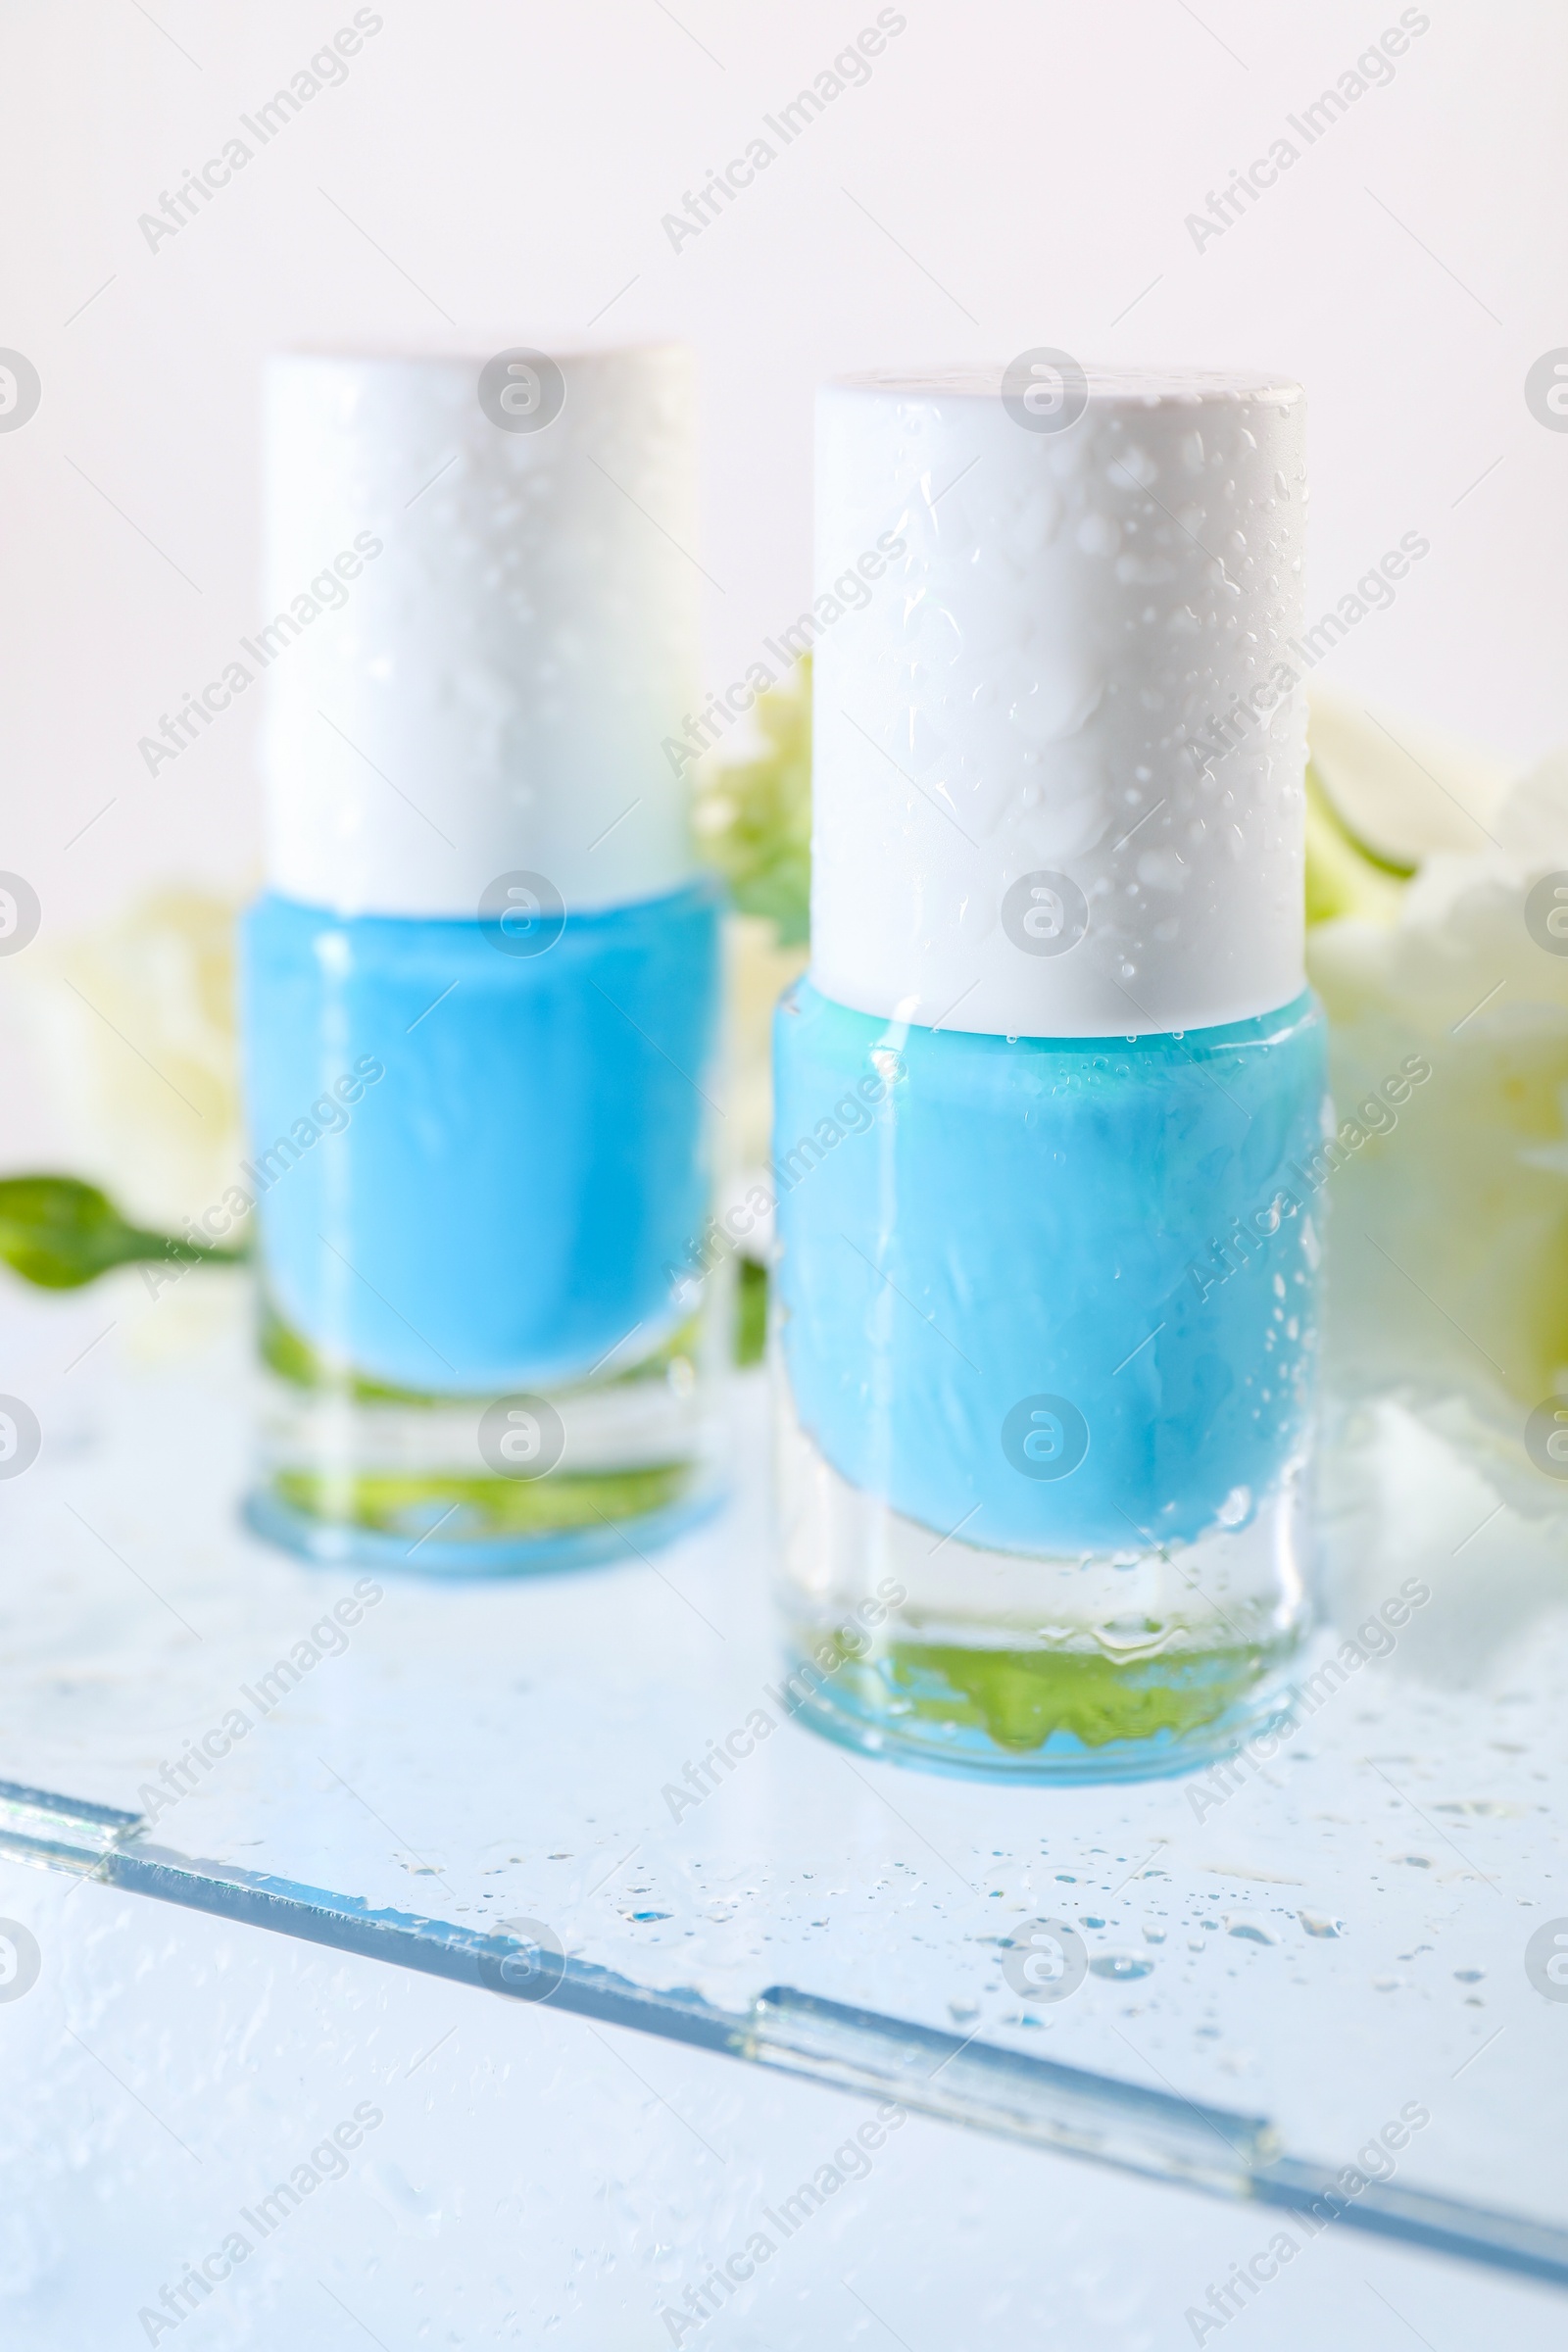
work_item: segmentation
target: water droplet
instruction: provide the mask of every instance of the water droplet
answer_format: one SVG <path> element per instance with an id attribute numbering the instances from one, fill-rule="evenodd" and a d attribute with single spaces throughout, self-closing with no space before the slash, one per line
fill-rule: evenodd
<path id="1" fill-rule="evenodd" d="M 1097 510 L 1090 510 L 1079 523 L 1075 536 L 1077 544 L 1084 553 L 1091 556 L 1109 557 L 1117 553 L 1121 543 L 1121 530 L 1115 519 Z"/>
<path id="2" fill-rule="evenodd" d="M 1277 1945 L 1280 1939 L 1276 1932 L 1263 1924 L 1248 1918 L 1234 1919 L 1227 1915 L 1226 1923 L 1227 1931 L 1231 1936 L 1271 1946 Z"/>
<path id="3" fill-rule="evenodd" d="M 1146 1955 L 1120 1952 L 1098 1955 L 1090 1963 L 1091 1974 L 1117 1982 L 1128 1982 L 1146 1977 L 1152 1973 L 1154 1965 L 1153 1961 Z"/>
<path id="4" fill-rule="evenodd" d="M 1345 1924 L 1338 1919 L 1303 1910 L 1297 1915 L 1301 1926 L 1309 1936 L 1321 1938 L 1338 1938 L 1346 1933 Z"/>

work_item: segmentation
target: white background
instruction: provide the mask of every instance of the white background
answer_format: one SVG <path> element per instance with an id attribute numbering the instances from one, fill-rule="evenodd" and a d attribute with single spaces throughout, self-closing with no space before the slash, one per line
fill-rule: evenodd
<path id="1" fill-rule="evenodd" d="M 245 9 L 179 0 L 10 0 L 0 79 L 0 175 L 7 231 L 0 342 L 25 352 L 43 377 L 38 415 L 0 442 L 6 695 L 0 779 L 0 866 L 25 873 L 43 901 L 45 945 L 117 910 L 156 878 L 251 879 L 258 837 L 251 695 L 153 780 L 135 747 L 257 624 L 257 365 L 268 348 L 300 340 L 470 336 L 476 348 L 685 336 L 702 355 L 709 684 L 734 678 L 808 595 L 811 388 L 825 373 L 880 364 L 1002 358 L 1045 342 L 1093 358 L 1260 364 L 1298 375 L 1310 397 L 1312 610 L 1336 599 L 1405 531 L 1427 535 L 1433 552 L 1330 660 L 1334 675 L 1388 705 L 1528 758 L 1564 736 L 1568 439 L 1536 423 L 1522 398 L 1529 364 L 1568 338 L 1568 216 L 1560 200 L 1567 23 L 1551 0 L 1431 5 L 1429 29 L 1243 219 L 1200 252 L 1183 222 L 1400 17 L 1394 0 L 1123 0 L 1123 5 L 901 0 L 907 27 L 715 223 L 674 252 L 661 221 L 876 18 L 875 0 L 506 5 L 503 0 L 379 0 L 384 28 L 178 235 L 150 250 L 136 221 L 353 17 L 349 0 Z"/>

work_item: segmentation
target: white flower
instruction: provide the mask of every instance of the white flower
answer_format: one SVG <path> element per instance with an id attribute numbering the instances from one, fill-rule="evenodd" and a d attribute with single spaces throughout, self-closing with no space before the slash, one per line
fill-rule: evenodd
<path id="1" fill-rule="evenodd" d="M 1389 864 L 1410 869 L 1432 855 L 1449 850 L 1465 857 L 1486 845 L 1487 829 L 1514 775 L 1508 763 L 1484 751 L 1457 743 L 1420 724 L 1369 710 L 1362 699 L 1318 683 L 1309 692 L 1309 752 L 1313 769 L 1337 811 L 1358 843 Z"/>
<path id="2" fill-rule="evenodd" d="M 726 1139 L 735 1164 L 751 1184 L 769 1163 L 771 1152 L 771 1034 L 774 1009 L 780 995 L 807 966 L 808 953 L 805 946 L 780 946 L 772 918 L 733 913 L 725 919 L 728 1034 L 726 1114 L 734 1132 Z"/>
<path id="3" fill-rule="evenodd" d="M 132 1221 L 172 1233 L 220 1200 L 235 1180 L 244 1146 L 238 1090 L 234 1002 L 234 904 L 188 889 L 172 889 L 144 898 L 124 915 L 49 953 L 30 952 L 18 975 L 42 1051 L 43 1065 L 73 1144 L 73 1170 L 101 1185 Z"/>
<path id="4" fill-rule="evenodd" d="M 1331 1021 L 1331 1088 L 1348 1153 L 1331 1180 L 1325 1318 L 1327 1389 L 1343 1407 L 1391 1399 L 1430 1437 L 1444 1440 L 1506 1505 L 1534 1520 L 1568 1519 L 1568 1490 L 1533 1459 L 1525 1435 L 1530 1413 L 1568 1386 L 1568 935 L 1558 943 L 1532 892 L 1560 873 L 1568 894 L 1568 755 L 1555 755 L 1519 782 L 1506 782 L 1499 762 L 1467 756 L 1403 726 L 1314 700 L 1309 730 L 1314 770 L 1351 840 L 1416 871 L 1401 885 L 1370 869 L 1379 886 L 1360 906 L 1308 928 L 1308 971 Z"/>

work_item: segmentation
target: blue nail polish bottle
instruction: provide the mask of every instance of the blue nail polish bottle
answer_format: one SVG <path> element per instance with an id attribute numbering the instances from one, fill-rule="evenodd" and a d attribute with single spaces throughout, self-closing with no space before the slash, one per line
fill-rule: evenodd
<path id="1" fill-rule="evenodd" d="M 647 1548 L 712 1499 L 716 1328 L 702 1284 L 679 1272 L 708 1210 L 718 979 L 717 892 L 692 865 L 684 794 L 660 747 L 691 706 L 695 616 L 690 587 L 691 399 L 685 355 L 662 349 L 563 361 L 511 353 L 499 399 L 476 360 L 304 358 L 275 362 L 270 385 L 270 622 L 253 649 L 268 672 L 269 885 L 243 926 L 243 1030 L 260 1251 L 263 1458 L 249 1516 L 261 1532 L 310 1555 L 434 1572 L 510 1573 Z"/>
<path id="2" fill-rule="evenodd" d="M 1322 1019 L 1302 979 L 1302 718 L 1298 688 L 1303 478 L 1299 392 L 1268 378 L 1068 374 L 1064 400 L 1031 409 L 1000 373 L 857 380 L 825 390 L 818 415 L 818 569 L 850 606 L 816 650 L 812 967 L 775 1015 L 775 1152 L 779 1246 L 774 1332 L 782 1607 L 802 1712 L 835 1738 L 910 1762 L 1029 1779 L 1123 1777 L 1185 1769 L 1265 1723 L 1305 1626 L 1325 1060 Z"/>

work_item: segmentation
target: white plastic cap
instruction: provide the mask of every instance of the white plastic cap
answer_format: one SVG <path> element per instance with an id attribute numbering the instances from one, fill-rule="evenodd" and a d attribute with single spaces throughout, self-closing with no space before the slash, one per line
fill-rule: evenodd
<path id="1" fill-rule="evenodd" d="M 858 377 L 826 386 L 818 397 L 812 977 L 821 992 L 853 1008 L 929 1026 L 1004 1035 L 1126 1036 L 1219 1024 L 1275 1009 L 1303 988 L 1304 656 L 1292 646 L 1302 619 L 1303 402 L 1298 386 L 1269 376 L 1075 371 L 1060 353 L 1036 368 Z"/>
<path id="2" fill-rule="evenodd" d="M 287 356 L 270 363 L 267 390 L 266 616 L 247 656 L 266 669 L 265 774 L 269 884 L 285 895 L 343 911 L 472 916 L 496 877 L 520 871 L 546 876 L 568 908 L 612 906 L 677 888 L 692 872 L 687 790 L 663 748 L 697 702 L 698 631 L 692 365 L 684 350 L 656 347 L 581 357 Z"/>

